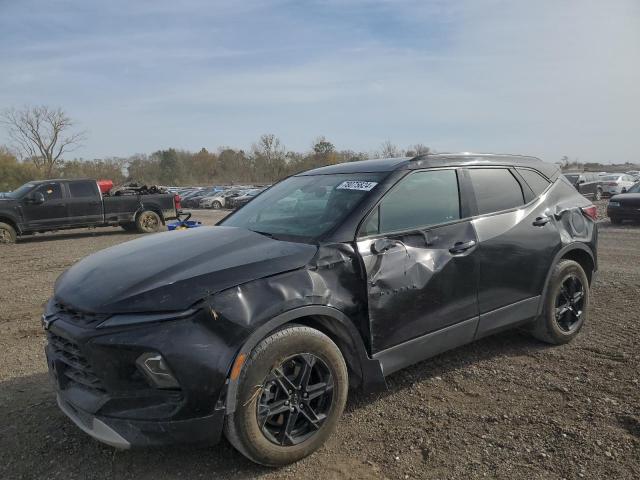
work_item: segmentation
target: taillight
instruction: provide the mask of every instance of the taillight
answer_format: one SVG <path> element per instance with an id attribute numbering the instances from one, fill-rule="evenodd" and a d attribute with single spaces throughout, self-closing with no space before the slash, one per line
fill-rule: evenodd
<path id="1" fill-rule="evenodd" d="M 586 216 L 595 221 L 597 220 L 597 207 L 594 205 L 590 205 L 590 206 L 581 208 L 582 211 Z"/>
<path id="2" fill-rule="evenodd" d="M 181 208 L 181 197 L 177 194 L 175 194 L 174 197 L 174 201 L 176 210 L 180 210 Z"/>

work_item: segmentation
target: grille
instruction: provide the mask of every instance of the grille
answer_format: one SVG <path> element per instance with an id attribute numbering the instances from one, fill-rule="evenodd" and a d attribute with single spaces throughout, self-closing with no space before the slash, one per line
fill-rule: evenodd
<path id="1" fill-rule="evenodd" d="M 48 340 L 50 348 L 56 359 L 65 365 L 61 368 L 55 368 L 62 388 L 64 384 L 70 382 L 75 383 L 95 392 L 104 393 L 106 391 L 101 381 L 94 373 L 89 363 L 75 343 L 67 339 L 49 332 L 48 333 Z M 66 381 L 63 381 L 62 375 Z"/>
<path id="2" fill-rule="evenodd" d="M 82 312 L 59 302 L 54 303 L 54 310 L 50 316 L 54 316 L 63 320 L 76 324 L 83 325 L 87 325 L 106 320 L 110 315 Z"/>

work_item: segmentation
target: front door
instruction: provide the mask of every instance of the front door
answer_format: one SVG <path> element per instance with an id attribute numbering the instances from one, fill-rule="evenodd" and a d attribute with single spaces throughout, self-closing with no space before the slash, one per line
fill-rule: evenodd
<path id="1" fill-rule="evenodd" d="M 66 199 L 60 182 L 49 182 L 40 185 L 22 200 L 21 207 L 24 220 L 28 230 L 36 230 L 40 228 L 54 229 L 68 225 L 68 208 Z M 42 194 L 45 202 L 39 203 L 34 203 L 30 200 L 38 193 Z"/>
<path id="2" fill-rule="evenodd" d="M 413 172 L 405 177 L 388 193 L 371 213 L 361 229 L 357 244 L 366 272 L 368 304 L 372 350 L 374 354 L 433 332 L 444 331 L 448 327 L 469 320 L 469 333 L 473 336 L 478 315 L 477 298 L 478 268 L 476 254 L 477 238 L 471 222 L 460 219 L 468 216 L 460 202 L 457 173 L 455 168 Z"/>

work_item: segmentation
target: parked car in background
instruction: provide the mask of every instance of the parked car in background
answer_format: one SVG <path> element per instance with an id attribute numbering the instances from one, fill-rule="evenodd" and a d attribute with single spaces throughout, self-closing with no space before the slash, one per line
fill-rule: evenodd
<path id="1" fill-rule="evenodd" d="M 186 196 L 183 200 L 182 204 L 184 208 L 199 208 L 201 199 L 210 195 L 216 194 L 218 191 L 216 187 L 212 187 L 200 190 L 199 190 L 190 195 Z"/>
<path id="2" fill-rule="evenodd" d="M 171 193 L 159 193 L 158 187 L 144 188 L 123 187 L 113 195 L 103 195 L 99 187 L 100 182 L 89 179 L 55 179 L 29 182 L 6 195 L 0 199 L 0 243 L 14 243 L 17 236 L 47 231 L 87 227 L 119 226 L 128 231 L 137 231 L 141 233 L 157 232 L 161 229 L 166 220 L 177 218 L 181 207 L 179 196 Z"/>
<path id="3" fill-rule="evenodd" d="M 564 176 L 581 194 L 587 198 L 598 200 L 601 200 L 604 190 L 602 183 L 602 178 L 599 173 L 593 172 L 565 172 Z"/>
<path id="4" fill-rule="evenodd" d="M 640 181 L 640 171 L 636 170 L 634 170 L 626 172 L 627 175 L 631 176 L 634 180 L 635 182 Z"/>
<path id="5" fill-rule="evenodd" d="M 229 208 L 228 201 L 230 199 L 241 195 L 246 189 L 233 188 L 218 193 L 214 195 L 208 196 L 200 199 L 199 208 L 210 208 L 214 209 Z"/>
<path id="6" fill-rule="evenodd" d="M 256 197 L 260 193 L 265 190 L 266 186 L 262 188 L 251 189 L 246 191 L 240 195 L 236 197 L 232 197 L 227 200 L 228 208 L 237 209 L 241 207 Z"/>
<path id="7" fill-rule="evenodd" d="M 625 220 L 640 220 L 640 181 L 628 189 L 625 193 L 613 196 L 610 200 L 607 209 L 607 215 L 613 224 L 621 224 Z"/>
<path id="8" fill-rule="evenodd" d="M 604 196 L 611 196 L 624 193 L 635 184 L 634 178 L 627 174 L 610 174 L 605 176 L 601 177 L 603 192 Z"/>
<path id="9" fill-rule="evenodd" d="M 530 157 L 469 154 L 444 154 L 343 163 L 304 172 L 281 181 L 213 227 L 194 228 L 177 235 L 168 233 L 117 245 L 79 261 L 57 279 L 53 298 L 46 304 L 43 320 L 47 339 L 46 356 L 61 410 L 86 433 L 103 442 L 122 448 L 191 442 L 214 443 L 224 433 L 234 447 L 254 462 L 271 466 L 287 465 L 313 453 L 334 433 L 344 408 L 350 387 L 368 392 L 385 389 L 385 376 L 430 357 L 509 328 L 527 328 L 537 339 L 557 346 L 574 340 L 588 320 L 591 282 L 597 270 L 596 207 L 560 178 L 557 167 Z M 539 373 L 532 368 L 528 382 L 537 382 Z M 402 409 L 394 415 L 412 415 Z"/>

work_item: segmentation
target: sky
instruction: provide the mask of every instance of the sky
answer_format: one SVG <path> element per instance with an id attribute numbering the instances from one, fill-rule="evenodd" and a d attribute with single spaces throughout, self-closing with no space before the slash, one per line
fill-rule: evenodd
<path id="1" fill-rule="evenodd" d="M 565 155 L 584 162 L 640 162 L 640 0 L 411 0 L 221 1 L 187 0 L 172 1 L 0 0 L 0 109 L 43 104 L 64 109 L 88 135 L 86 141 L 70 157 L 97 158 L 145 153 L 171 147 L 192 150 L 225 146 L 247 148 L 263 133 L 275 133 L 289 150 L 309 151 L 314 138 L 323 135 L 340 149 L 375 151 L 386 139 L 403 148 L 419 142 L 439 151 L 470 151 L 531 154 L 553 162 Z M 9 142 L 5 132 L 0 130 L 0 144 Z"/>

